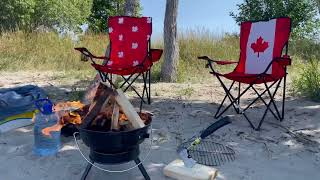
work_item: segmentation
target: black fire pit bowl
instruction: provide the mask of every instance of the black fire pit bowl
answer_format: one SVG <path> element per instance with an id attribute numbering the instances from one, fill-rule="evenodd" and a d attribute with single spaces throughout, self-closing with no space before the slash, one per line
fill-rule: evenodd
<path id="1" fill-rule="evenodd" d="M 148 130 L 152 121 L 151 114 L 144 113 L 145 117 L 147 117 L 146 126 L 142 128 L 128 131 L 123 131 L 115 132 L 113 131 L 105 132 L 90 130 L 85 128 L 79 127 L 80 136 L 83 141 L 90 149 L 90 153 L 89 157 L 91 162 L 87 165 L 86 169 L 83 174 L 81 180 L 85 180 L 91 168 L 95 162 L 103 164 L 119 164 L 131 161 L 134 161 L 139 169 L 146 180 L 150 180 L 150 178 L 142 164 L 139 158 L 139 152 L 140 154 L 139 146 L 144 140 L 144 139 L 149 137 Z"/>
<path id="2" fill-rule="evenodd" d="M 83 141 L 90 149 L 92 151 L 103 154 L 119 154 L 130 151 L 138 151 L 135 149 L 139 149 L 139 145 L 144 141 L 144 139 L 149 137 L 148 130 L 150 126 L 152 119 L 150 114 L 147 114 L 148 119 L 146 122 L 146 126 L 142 128 L 126 131 L 121 131 L 117 132 L 113 131 L 104 132 L 91 130 L 81 127 L 79 128 L 80 136 Z"/>

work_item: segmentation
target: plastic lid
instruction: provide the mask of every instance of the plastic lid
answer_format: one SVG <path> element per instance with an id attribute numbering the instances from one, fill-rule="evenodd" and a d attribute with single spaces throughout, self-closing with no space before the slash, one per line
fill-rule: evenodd
<path id="1" fill-rule="evenodd" d="M 35 104 L 38 109 L 41 113 L 46 115 L 51 114 L 53 113 L 53 109 L 52 111 L 53 106 L 52 102 L 48 99 L 39 99 L 35 101 Z"/>

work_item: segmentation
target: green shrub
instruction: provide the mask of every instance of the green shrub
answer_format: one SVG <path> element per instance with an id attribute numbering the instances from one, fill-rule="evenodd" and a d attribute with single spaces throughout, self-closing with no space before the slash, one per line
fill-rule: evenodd
<path id="1" fill-rule="evenodd" d="M 320 59 L 320 43 L 316 41 L 314 41 L 307 39 L 298 39 L 294 41 L 292 41 L 290 42 L 289 51 L 290 54 L 295 54 L 295 55 L 300 57 L 303 59 L 310 59 L 314 58 L 316 59 Z"/>
<path id="2" fill-rule="evenodd" d="M 293 83 L 295 90 L 295 92 L 303 96 L 305 96 L 315 101 L 320 101 L 320 64 L 319 60 L 316 59 L 312 59 L 303 66 L 302 66 L 300 71 L 298 75 L 294 78 Z"/>

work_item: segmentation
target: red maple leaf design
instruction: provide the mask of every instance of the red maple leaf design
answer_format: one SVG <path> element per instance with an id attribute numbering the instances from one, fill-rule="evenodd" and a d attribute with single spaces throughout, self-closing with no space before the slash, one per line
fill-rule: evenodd
<path id="1" fill-rule="evenodd" d="M 263 53 L 269 46 L 269 43 L 265 41 L 264 40 L 261 36 L 256 40 L 256 42 L 251 44 L 251 47 L 254 51 L 255 54 L 257 52 L 258 53 L 258 57 L 259 57 L 259 53 Z"/>

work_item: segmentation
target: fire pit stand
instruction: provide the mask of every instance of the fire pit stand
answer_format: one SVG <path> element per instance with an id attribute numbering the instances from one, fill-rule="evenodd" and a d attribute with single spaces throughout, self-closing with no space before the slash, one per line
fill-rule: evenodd
<path id="1" fill-rule="evenodd" d="M 132 169 L 138 167 L 142 174 L 146 180 L 151 180 L 143 165 L 139 157 L 140 152 L 139 145 L 143 142 L 145 138 L 149 138 L 149 133 L 147 132 L 150 126 L 151 122 L 151 117 L 149 121 L 145 127 L 128 131 L 124 131 L 114 132 L 115 131 L 104 132 L 91 130 L 84 128 L 79 127 L 79 133 L 81 138 L 85 145 L 89 147 L 90 151 L 89 158 L 86 158 L 80 149 L 77 142 L 76 133 L 74 135 L 75 141 L 82 156 L 86 159 L 88 163 L 86 168 L 80 180 L 85 180 L 92 167 L 93 166 L 101 170 L 108 172 L 124 172 Z M 129 162 L 134 161 L 137 165 L 126 170 L 116 171 L 106 170 L 94 164 L 96 163 L 103 164 L 120 164 Z M 147 153 L 146 156 L 147 157 L 149 153 Z"/>
<path id="2" fill-rule="evenodd" d="M 146 180 L 150 180 L 150 178 L 146 171 L 144 167 L 141 163 L 140 159 L 139 158 L 135 160 L 134 160 L 136 164 L 137 164 L 139 169 Z M 93 163 L 94 164 L 93 160 L 91 163 L 92 163 L 91 165 L 89 162 L 81 178 L 81 180 L 85 180 L 88 174 L 92 167 L 92 165 Z"/>

